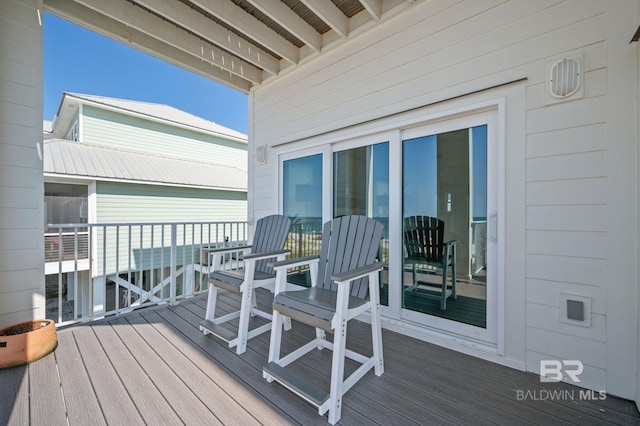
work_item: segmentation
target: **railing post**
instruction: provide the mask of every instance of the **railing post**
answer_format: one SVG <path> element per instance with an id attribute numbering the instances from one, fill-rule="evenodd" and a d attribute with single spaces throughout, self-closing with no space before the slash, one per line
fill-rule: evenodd
<path id="1" fill-rule="evenodd" d="M 177 288 L 176 284 L 177 264 L 177 224 L 172 222 L 171 227 L 171 231 L 170 266 L 170 286 L 171 296 L 170 303 L 175 305 L 176 301 Z"/>

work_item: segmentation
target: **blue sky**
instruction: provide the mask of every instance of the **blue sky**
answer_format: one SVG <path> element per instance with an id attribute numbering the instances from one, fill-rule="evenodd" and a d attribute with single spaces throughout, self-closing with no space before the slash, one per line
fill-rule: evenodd
<path id="1" fill-rule="evenodd" d="M 166 104 L 246 134 L 248 123 L 247 95 L 162 61 L 135 49 L 83 28 L 50 14 L 44 15 L 44 104 L 43 119 L 52 120 L 57 112 L 63 92 L 71 92 Z"/>

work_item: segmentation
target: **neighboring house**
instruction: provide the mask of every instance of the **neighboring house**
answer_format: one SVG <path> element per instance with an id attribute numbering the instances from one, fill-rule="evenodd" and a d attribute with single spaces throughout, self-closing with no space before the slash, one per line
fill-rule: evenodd
<path id="1" fill-rule="evenodd" d="M 42 31 L 38 18 L 43 7 L 51 12 L 249 93 L 248 219 L 276 213 L 327 220 L 338 214 L 360 212 L 388 221 L 387 269 L 382 310 L 384 327 L 520 370 L 539 372 L 545 360 L 574 373 L 584 364 L 577 385 L 640 402 L 639 183 L 639 47 L 640 3 L 636 0 L 488 0 L 268 2 L 224 1 L 206 11 L 175 0 L 150 12 L 133 0 L 91 1 L 91 9 L 60 0 L 12 0 L 4 7 L 0 32 L 0 73 L 4 89 L 0 102 L 2 181 L 1 205 L 3 233 L 0 281 L 6 286 L 0 299 L 0 324 L 41 313 L 41 286 L 13 283 L 26 281 L 37 283 L 42 271 L 40 241 L 33 230 L 40 228 L 45 207 L 20 195 L 38 194 L 41 163 L 39 155 L 42 96 Z M 468 260 L 466 291 L 481 303 L 484 326 L 419 311 L 404 290 L 411 281 L 403 260 L 403 219 L 412 214 L 442 215 Z M 417 354 L 411 368 L 428 368 L 429 361 Z M 352 14 L 338 8 L 336 3 L 354 6 Z M 302 4 L 321 4 L 309 12 Z"/>
<path id="2" fill-rule="evenodd" d="M 57 289 L 59 269 L 67 270 L 59 262 L 59 244 L 63 244 L 63 261 L 74 260 L 73 229 L 65 229 L 61 239 L 56 228 L 49 228 L 47 224 L 246 221 L 247 143 L 245 135 L 166 105 L 71 93 L 64 93 L 50 132 L 45 132 L 44 149 L 45 209 L 45 271 L 50 288 Z M 89 278 L 89 264 L 81 261 L 88 258 L 86 231 L 84 227 L 79 244 L 81 289 L 88 289 L 91 278 L 100 289 L 102 277 L 128 270 L 122 263 L 116 271 L 115 258 L 105 265 L 97 261 Z M 135 261 L 132 281 L 149 280 L 149 275 L 160 277 L 159 267 L 142 258 Z M 65 272 L 63 285 L 69 298 L 75 274 Z M 100 259 L 102 247 L 92 247 L 92 257 Z M 95 291 L 96 304 L 101 304 L 100 291 Z M 81 311 L 88 311 L 84 300 Z M 80 293 L 89 300 L 86 291 Z"/>

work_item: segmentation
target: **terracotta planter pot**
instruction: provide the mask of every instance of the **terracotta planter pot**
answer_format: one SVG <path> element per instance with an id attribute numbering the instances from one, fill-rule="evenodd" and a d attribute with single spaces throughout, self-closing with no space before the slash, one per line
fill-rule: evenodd
<path id="1" fill-rule="evenodd" d="M 18 323 L 0 330 L 0 368 L 8 368 L 26 364 L 38 360 L 51 353 L 57 347 L 57 335 L 54 321 L 47 319 L 35 320 Z"/>

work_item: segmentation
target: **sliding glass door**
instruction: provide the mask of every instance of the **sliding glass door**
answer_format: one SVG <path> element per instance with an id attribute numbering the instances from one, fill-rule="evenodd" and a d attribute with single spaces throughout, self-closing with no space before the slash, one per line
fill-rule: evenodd
<path id="1" fill-rule="evenodd" d="M 496 133 L 491 115 L 485 115 L 402 131 L 401 139 L 402 151 L 402 258 L 400 296 L 403 318 L 463 334 L 467 334 L 483 340 L 495 340 L 496 313 L 496 277 L 497 261 L 494 240 L 489 239 L 487 221 L 497 210 L 495 159 L 496 155 Z"/>
<path id="2" fill-rule="evenodd" d="M 334 153 L 333 162 L 334 180 L 333 199 L 333 218 L 345 215 L 362 215 L 374 218 L 384 224 L 384 232 L 379 254 L 379 259 L 387 265 L 380 277 L 381 289 L 381 304 L 388 305 L 388 272 L 389 252 L 388 248 L 389 226 L 389 142 L 379 143 L 341 150 Z"/>
<path id="3" fill-rule="evenodd" d="M 357 138 L 281 155 L 281 189 L 282 211 L 294 221 L 287 245 L 293 256 L 305 256 L 319 252 L 322 223 L 334 217 L 355 214 L 371 217 L 383 223 L 386 228 L 378 257 L 387 264 L 381 275 L 381 303 L 386 317 L 408 326 L 407 330 L 427 330 L 498 347 L 499 283 L 497 230 L 498 192 L 498 150 L 497 109 L 448 119 L 439 119 L 430 124 L 389 129 Z M 293 272 L 288 281 L 303 285 L 309 284 L 307 271 Z"/>

